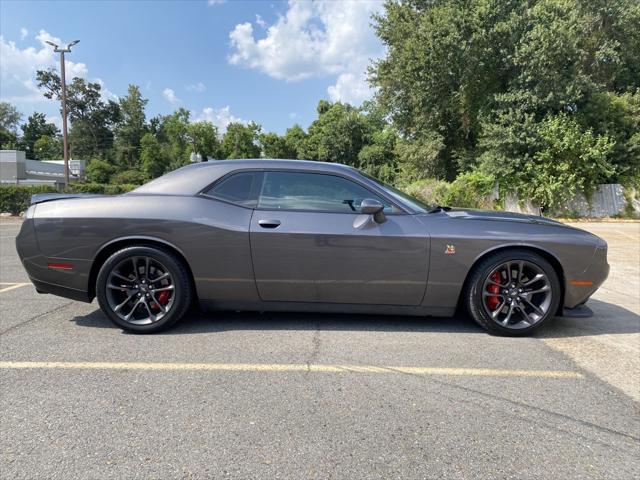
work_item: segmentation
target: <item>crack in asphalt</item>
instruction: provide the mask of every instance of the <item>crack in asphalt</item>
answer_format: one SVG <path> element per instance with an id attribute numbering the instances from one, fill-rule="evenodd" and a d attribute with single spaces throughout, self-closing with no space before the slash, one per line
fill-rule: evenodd
<path id="1" fill-rule="evenodd" d="M 525 403 L 467 387 L 446 382 L 430 377 L 429 378 L 389 367 L 381 366 L 380 369 L 402 374 L 412 378 L 424 380 L 487 398 L 511 404 L 526 410 L 527 409 L 551 416 L 570 421 L 601 432 L 633 440 L 637 442 L 640 441 L 640 437 L 613 429 L 584 420 Z M 557 427 L 546 422 L 538 422 L 548 428 L 580 438 L 584 440 L 597 442 L 605 446 L 612 448 L 618 448 L 608 443 Z M 483 407 L 483 405 L 470 399 L 455 399 L 455 400 Z M 449 397 L 440 391 L 436 394 Z M 521 418 L 524 420 L 531 421 L 530 419 Z M 347 361 L 352 362 L 352 359 L 346 359 Z"/>
<path id="2" fill-rule="evenodd" d="M 57 312 L 67 307 L 76 303 L 75 301 L 70 301 L 60 306 L 48 311 L 42 313 L 23 321 L 11 326 L 0 332 L 0 336 L 3 336 L 8 333 L 21 327 L 29 324 L 49 315 Z"/>

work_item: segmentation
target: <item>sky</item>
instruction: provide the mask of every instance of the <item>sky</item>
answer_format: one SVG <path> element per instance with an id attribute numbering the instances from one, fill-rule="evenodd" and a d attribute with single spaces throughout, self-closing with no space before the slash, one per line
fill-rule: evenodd
<path id="1" fill-rule="evenodd" d="M 170 113 L 179 107 L 188 108 L 194 120 L 209 120 L 223 130 L 230 121 L 256 121 L 267 131 L 282 133 L 296 122 L 306 128 L 316 116 L 315 108 L 320 99 L 348 102 L 357 105 L 374 94 L 366 80 L 366 65 L 383 55 L 384 49 L 373 29 L 371 15 L 382 10 L 382 2 L 370 0 L 291 0 L 287 1 L 199 0 L 170 1 L 128 0 L 99 1 L 95 0 L 56 1 L 0 0 L 0 100 L 12 103 L 26 116 L 36 111 L 43 112 L 55 123 L 60 125 L 59 103 L 45 99 L 35 84 L 36 70 L 50 67 L 59 68 L 59 57 L 45 41 L 61 44 L 81 40 L 67 56 L 66 68 L 67 82 L 76 75 L 102 84 L 105 98 L 115 99 L 126 94 L 128 84 L 137 84 L 148 101 L 147 117 Z"/>

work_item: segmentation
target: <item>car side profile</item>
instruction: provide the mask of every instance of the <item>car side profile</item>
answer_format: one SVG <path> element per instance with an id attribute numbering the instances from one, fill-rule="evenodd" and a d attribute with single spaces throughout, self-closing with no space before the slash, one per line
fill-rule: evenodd
<path id="1" fill-rule="evenodd" d="M 599 237 L 545 218 L 510 213 L 429 206 L 348 166 L 312 161 L 255 159 L 205 162 L 182 167 L 121 196 L 87 196 L 68 194 L 35 195 L 16 240 L 18 254 L 36 290 L 90 303 L 96 296 L 101 309 L 119 327 L 138 334 L 163 330 L 181 319 L 194 303 L 206 310 L 290 311 L 364 313 L 431 316 L 451 316 L 462 304 L 479 324 L 493 334 L 522 335 L 530 333 L 555 316 L 584 314 L 589 311 L 583 305 L 608 276 L 607 244 Z"/>

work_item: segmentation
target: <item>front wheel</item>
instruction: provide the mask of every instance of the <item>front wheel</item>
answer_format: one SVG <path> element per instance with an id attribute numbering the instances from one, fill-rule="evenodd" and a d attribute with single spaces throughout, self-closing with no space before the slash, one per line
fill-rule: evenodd
<path id="1" fill-rule="evenodd" d="M 492 334 L 512 336 L 526 335 L 541 327 L 545 322 L 554 317 L 558 309 L 561 296 L 561 289 L 557 274 L 549 262 L 539 255 L 526 250 L 510 250 L 489 256 L 478 265 L 471 274 L 465 294 L 467 307 L 474 320 Z"/>
<path id="2" fill-rule="evenodd" d="M 153 333 L 167 328 L 182 318 L 191 304 L 192 290 L 188 272 L 180 259 L 168 251 L 149 246 L 132 246 L 118 251 L 109 257 L 102 266 L 97 277 L 96 290 L 98 302 L 104 313 L 117 325 L 123 329 L 135 333 Z"/>

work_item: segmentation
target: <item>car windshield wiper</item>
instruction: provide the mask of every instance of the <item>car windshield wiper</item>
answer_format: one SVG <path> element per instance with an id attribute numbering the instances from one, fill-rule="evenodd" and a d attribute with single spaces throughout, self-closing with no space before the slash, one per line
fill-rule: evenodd
<path id="1" fill-rule="evenodd" d="M 436 213 L 442 211 L 450 211 L 451 209 L 451 207 L 445 206 L 440 206 L 438 205 L 427 211 L 429 212 L 426 213 Z"/>

